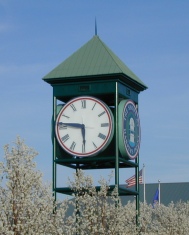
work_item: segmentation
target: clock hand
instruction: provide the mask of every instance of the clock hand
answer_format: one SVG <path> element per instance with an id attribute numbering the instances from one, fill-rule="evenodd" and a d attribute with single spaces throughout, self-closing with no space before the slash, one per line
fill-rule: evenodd
<path id="1" fill-rule="evenodd" d="M 85 142 L 86 144 L 85 135 L 85 126 L 86 125 L 82 124 L 81 133 L 82 131 L 83 143 L 83 152 L 85 152 Z"/>
<path id="2" fill-rule="evenodd" d="M 81 128 L 81 130 L 83 141 L 83 150 L 85 153 L 85 142 L 86 144 L 85 135 L 85 125 L 84 124 L 74 123 L 66 123 L 60 122 L 57 124 L 62 125 L 69 126 L 77 128 Z"/>
<path id="3" fill-rule="evenodd" d="M 83 124 L 75 123 L 66 123 L 60 122 L 57 124 L 62 125 L 69 126 L 77 128 L 83 128 Z"/>

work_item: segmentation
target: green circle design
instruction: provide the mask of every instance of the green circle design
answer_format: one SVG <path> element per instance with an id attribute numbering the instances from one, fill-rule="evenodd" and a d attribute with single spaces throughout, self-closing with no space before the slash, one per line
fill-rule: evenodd
<path id="1" fill-rule="evenodd" d="M 120 102 L 118 109 L 118 115 L 119 137 L 119 149 L 121 153 L 122 156 L 131 159 L 135 159 L 137 156 L 139 152 L 140 144 L 140 122 L 138 113 L 135 105 L 133 101 L 129 100 L 124 100 Z"/>

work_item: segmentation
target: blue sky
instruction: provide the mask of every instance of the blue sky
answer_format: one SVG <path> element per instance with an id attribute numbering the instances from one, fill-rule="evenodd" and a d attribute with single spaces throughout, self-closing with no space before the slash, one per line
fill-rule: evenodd
<path id="1" fill-rule="evenodd" d="M 159 179 L 163 182 L 184 182 L 189 180 L 188 168 L 189 164 L 189 108 L 188 104 L 189 96 L 189 1 L 185 0 L 134 1 L 122 0 L 115 1 L 101 0 L 84 0 L 80 1 L 50 0 L 31 1 L 19 0 L 0 0 L 0 98 L 1 115 L 0 130 L 0 160 L 3 155 L 3 146 L 14 141 L 17 135 L 21 136 L 30 147 L 34 147 L 39 153 L 36 159 L 38 167 L 44 174 L 44 179 L 50 181 L 52 165 L 51 124 L 52 104 L 52 87 L 41 79 L 55 67 L 92 38 L 95 32 L 95 16 L 97 20 L 98 34 L 102 41 L 148 86 L 148 90 L 140 93 L 139 97 L 141 128 L 142 133 L 140 155 L 140 167 L 145 163 L 146 183 L 154 183 Z M 120 183 L 124 183 L 125 179 L 131 176 L 132 172 L 125 170 L 120 170 Z M 60 168 L 59 173 L 65 181 L 70 174 L 70 170 Z M 103 171 L 101 175 L 106 175 L 108 171 Z"/>

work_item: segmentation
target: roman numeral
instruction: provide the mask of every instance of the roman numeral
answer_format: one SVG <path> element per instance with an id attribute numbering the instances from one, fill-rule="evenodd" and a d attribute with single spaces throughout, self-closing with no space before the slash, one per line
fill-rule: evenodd
<path id="1" fill-rule="evenodd" d="M 84 110 L 86 107 L 86 100 L 81 100 L 81 106 Z"/>
<path id="2" fill-rule="evenodd" d="M 98 137 L 104 140 L 106 137 L 104 134 L 100 133 L 99 132 Z"/>
<path id="3" fill-rule="evenodd" d="M 61 123 L 58 123 L 58 126 L 59 130 L 66 129 L 67 129 L 67 126 Z"/>
<path id="4" fill-rule="evenodd" d="M 97 116 L 100 117 L 107 112 L 104 111 Z"/>
<path id="5" fill-rule="evenodd" d="M 94 147 L 95 147 L 96 150 L 97 148 L 97 147 L 94 142 L 92 142 Z"/>
<path id="6" fill-rule="evenodd" d="M 60 139 L 64 142 L 65 142 L 70 138 L 68 134 L 67 134 Z"/>
<path id="7" fill-rule="evenodd" d="M 101 127 L 108 127 L 109 125 L 109 123 L 101 123 Z"/>
<path id="8" fill-rule="evenodd" d="M 62 116 L 68 118 L 69 120 L 70 117 L 63 114 Z"/>
<path id="9" fill-rule="evenodd" d="M 75 110 L 76 112 L 76 109 L 74 105 L 75 104 L 72 104 L 70 105 L 74 112 Z"/>
<path id="10" fill-rule="evenodd" d="M 73 150 L 75 149 L 76 143 L 73 141 L 70 147 L 70 150 L 74 151 Z"/>
<path id="11" fill-rule="evenodd" d="M 85 146 L 86 145 L 82 144 L 82 153 L 85 153 Z"/>
<path id="12" fill-rule="evenodd" d="M 95 103 L 92 108 L 92 110 L 95 108 L 96 104 L 97 103 Z"/>

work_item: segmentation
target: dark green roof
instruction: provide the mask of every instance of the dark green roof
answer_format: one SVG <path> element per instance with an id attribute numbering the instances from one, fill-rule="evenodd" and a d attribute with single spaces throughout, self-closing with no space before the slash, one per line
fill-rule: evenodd
<path id="1" fill-rule="evenodd" d="M 96 34 L 93 38 L 84 45 L 73 54 L 55 68 L 42 79 L 49 83 L 53 83 L 53 80 L 66 80 L 72 78 L 80 78 L 82 77 L 89 78 L 92 76 L 117 75 L 121 75 L 125 76 L 129 79 L 141 86 L 143 90 L 147 88 L 145 84 L 121 61 L 102 41 Z"/>

